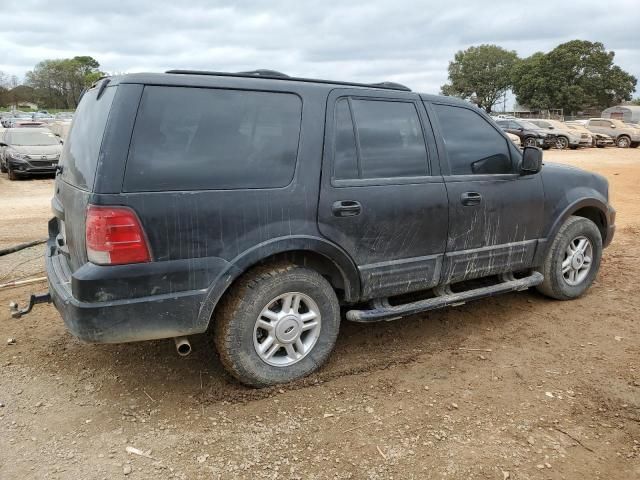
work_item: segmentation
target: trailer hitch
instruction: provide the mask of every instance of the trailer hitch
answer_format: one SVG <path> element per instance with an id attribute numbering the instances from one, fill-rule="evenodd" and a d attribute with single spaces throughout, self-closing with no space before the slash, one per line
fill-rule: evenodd
<path id="1" fill-rule="evenodd" d="M 18 319 L 27 314 L 33 309 L 34 305 L 44 303 L 51 303 L 52 301 L 50 293 L 46 292 L 47 293 L 35 294 L 30 295 L 29 301 L 28 305 L 24 308 L 20 309 L 17 302 L 11 302 L 9 306 L 12 318 Z"/>

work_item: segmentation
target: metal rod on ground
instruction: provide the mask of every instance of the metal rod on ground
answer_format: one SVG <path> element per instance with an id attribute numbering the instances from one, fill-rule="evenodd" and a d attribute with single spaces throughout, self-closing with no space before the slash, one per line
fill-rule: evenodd
<path id="1" fill-rule="evenodd" d="M 35 278 L 29 279 L 24 280 L 8 282 L 9 283 L 0 284 L 0 289 L 20 286 L 35 283 L 42 282 L 47 280 L 47 277 L 39 277 Z"/>
<path id="2" fill-rule="evenodd" d="M 20 244 L 7 248 L 0 250 L 0 257 L 8 254 L 17 252 L 24 249 L 39 245 L 47 242 L 46 238 L 45 240 L 39 240 L 26 243 Z"/>

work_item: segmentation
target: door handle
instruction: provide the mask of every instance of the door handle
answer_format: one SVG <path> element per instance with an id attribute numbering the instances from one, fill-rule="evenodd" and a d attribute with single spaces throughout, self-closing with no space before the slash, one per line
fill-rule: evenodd
<path id="1" fill-rule="evenodd" d="M 332 212 L 334 216 L 341 217 L 356 216 L 360 214 L 362 210 L 362 207 L 360 203 L 356 201 L 346 200 L 348 201 L 337 201 L 333 203 L 332 208 Z"/>
<path id="2" fill-rule="evenodd" d="M 480 193 L 476 192 L 466 192 L 461 195 L 461 201 L 462 205 L 467 206 L 479 205 L 482 201 L 482 197 Z"/>

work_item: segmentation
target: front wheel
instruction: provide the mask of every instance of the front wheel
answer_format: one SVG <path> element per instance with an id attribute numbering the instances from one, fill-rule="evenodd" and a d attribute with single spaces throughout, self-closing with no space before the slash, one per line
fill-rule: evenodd
<path id="1" fill-rule="evenodd" d="M 242 277 L 223 301 L 215 317 L 214 340 L 221 362 L 230 373 L 245 385 L 260 387 L 289 382 L 310 374 L 326 361 L 335 344 L 339 330 L 340 316 L 339 304 L 333 288 L 321 275 L 312 270 L 291 265 L 257 267 Z"/>
<path id="2" fill-rule="evenodd" d="M 524 145 L 527 147 L 533 147 L 537 146 L 537 141 L 535 137 L 526 137 L 524 141 Z"/>
<path id="3" fill-rule="evenodd" d="M 560 300 L 569 300 L 582 296 L 591 285 L 596 277 L 600 264 L 602 253 L 602 238 L 597 226 L 591 220 L 581 217 L 571 216 L 562 226 L 550 246 L 543 267 L 544 282 L 536 288 L 546 296 Z"/>
<path id="4" fill-rule="evenodd" d="M 15 181 L 19 178 L 15 171 L 12 169 L 10 165 L 8 165 L 7 168 L 8 179 L 11 181 Z"/>

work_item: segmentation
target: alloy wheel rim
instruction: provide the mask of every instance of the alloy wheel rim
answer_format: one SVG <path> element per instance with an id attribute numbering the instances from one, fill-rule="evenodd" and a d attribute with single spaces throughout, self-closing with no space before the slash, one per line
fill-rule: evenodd
<path id="1" fill-rule="evenodd" d="M 571 241 L 566 248 L 562 264 L 562 274 L 565 281 L 568 285 L 573 286 L 578 285 L 584 281 L 590 272 L 593 262 L 593 247 L 591 242 L 586 236 L 578 236 Z"/>
<path id="2" fill-rule="evenodd" d="M 273 299 L 263 308 L 255 323 L 253 335 L 254 348 L 259 357 L 266 363 L 273 366 L 283 367 L 292 365 L 302 360 L 314 347 L 320 335 L 321 321 L 320 311 L 315 301 L 307 295 L 299 292 L 288 292 Z"/>

